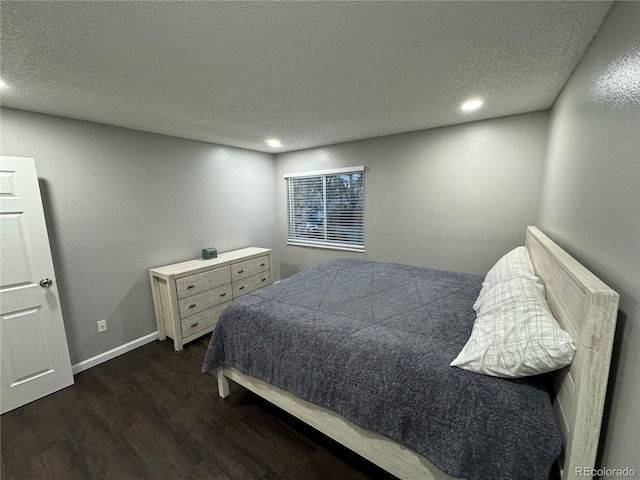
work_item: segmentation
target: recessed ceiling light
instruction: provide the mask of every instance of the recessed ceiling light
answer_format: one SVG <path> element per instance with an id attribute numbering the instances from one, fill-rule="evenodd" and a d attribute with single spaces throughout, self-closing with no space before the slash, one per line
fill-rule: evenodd
<path id="1" fill-rule="evenodd" d="M 483 100 L 476 98 L 474 99 L 470 99 L 466 101 L 461 105 L 461 109 L 464 111 L 472 111 L 478 109 L 483 104 Z"/>
<path id="2" fill-rule="evenodd" d="M 282 145 L 279 139 L 269 139 L 265 141 L 269 146 L 274 147 L 281 147 Z"/>

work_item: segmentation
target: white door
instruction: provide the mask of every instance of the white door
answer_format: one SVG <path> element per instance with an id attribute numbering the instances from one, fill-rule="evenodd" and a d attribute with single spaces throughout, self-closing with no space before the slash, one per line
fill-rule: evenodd
<path id="1" fill-rule="evenodd" d="M 0 156 L 0 165 L 0 350 L 1 364 L 0 373 L 0 413 L 6 412 L 73 384 L 73 378 L 48 237 L 34 160 L 29 158 Z"/>

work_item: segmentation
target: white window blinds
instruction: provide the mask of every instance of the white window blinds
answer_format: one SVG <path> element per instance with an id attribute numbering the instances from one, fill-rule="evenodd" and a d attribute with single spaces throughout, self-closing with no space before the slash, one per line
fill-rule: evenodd
<path id="1" fill-rule="evenodd" d="M 291 174 L 285 174 L 288 224 L 288 243 L 315 246 L 351 249 L 360 251 L 364 250 L 364 167 L 350 167 L 350 168 Z"/>

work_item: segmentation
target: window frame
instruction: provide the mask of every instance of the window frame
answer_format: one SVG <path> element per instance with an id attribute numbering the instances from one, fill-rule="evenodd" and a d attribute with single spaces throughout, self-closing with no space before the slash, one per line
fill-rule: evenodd
<path id="1" fill-rule="evenodd" d="M 292 207 L 293 203 L 293 189 L 291 188 L 290 179 L 322 177 L 322 194 L 323 216 L 325 224 L 325 238 L 326 238 L 327 220 L 327 206 L 326 177 L 344 174 L 362 174 L 364 188 L 365 166 L 356 166 L 350 167 L 284 174 L 286 192 L 285 190 L 287 225 L 287 245 L 358 252 L 365 253 L 364 227 L 365 207 L 365 197 L 362 198 L 362 212 L 360 224 L 362 228 L 362 244 L 352 243 L 332 242 L 328 240 L 320 240 L 316 239 L 310 240 L 292 236 L 294 222 L 294 213 Z"/>

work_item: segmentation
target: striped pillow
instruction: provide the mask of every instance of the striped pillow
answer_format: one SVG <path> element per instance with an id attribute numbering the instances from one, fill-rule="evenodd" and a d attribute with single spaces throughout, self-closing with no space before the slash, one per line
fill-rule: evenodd
<path id="1" fill-rule="evenodd" d="M 506 254 L 491 268 L 484 279 L 482 288 L 473 308 L 478 314 L 485 297 L 489 291 L 499 284 L 515 277 L 527 278 L 534 282 L 541 283 L 536 275 L 530 256 L 526 247 L 522 246 L 514 249 Z"/>
<path id="2" fill-rule="evenodd" d="M 575 346 L 569 334 L 560 328 L 549 309 L 544 296 L 544 290 L 541 284 L 528 278 L 516 277 L 497 285 L 486 295 L 470 337 L 457 358 L 449 365 L 492 376 L 512 378 L 536 375 L 563 368 L 572 362 L 575 352 Z"/>
<path id="3" fill-rule="evenodd" d="M 485 292 L 481 301 L 476 301 L 474 308 L 478 315 L 490 313 L 497 309 L 504 309 L 508 308 L 513 304 L 531 297 L 545 302 L 545 298 L 544 287 L 537 277 L 521 276 L 523 277 L 514 277 L 504 282 L 498 284 Z"/>

